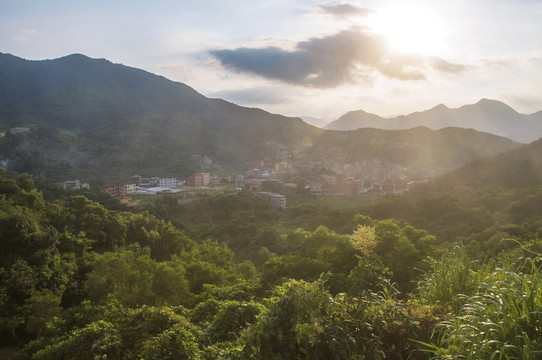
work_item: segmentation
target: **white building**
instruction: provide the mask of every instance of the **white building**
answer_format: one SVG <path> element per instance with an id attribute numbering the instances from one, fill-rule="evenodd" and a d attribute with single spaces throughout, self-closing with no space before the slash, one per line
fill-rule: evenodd
<path id="1" fill-rule="evenodd" d="M 134 184 L 126 184 L 124 185 L 125 189 L 125 195 L 135 195 L 136 193 L 136 185 Z"/>
<path id="2" fill-rule="evenodd" d="M 262 184 L 262 179 L 245 179 L 244 181 L 244 185 L 253 190 L 257 190 L 257 189 L 261 188 Z"/>
<path id="3" fill-rule="evenodd" d="M 285 208 L 286 206 L 286 196 L 284 195 L 274 193 L 266 192 L 259 192 L 256 194 L 264 196 L 268 199 L 269 199 L 270 204 L 275 208 Z"/>
<path id="4" fill-rule="evenodd" d="M 64 189 L 77 189 L 77 190 L 81 189 L 81 185 L 79 180 L 73 180 L 75 181 L 67 180 L 69 181 L 64 181 L 63 184 Z"/>
<path id="5" fill-rule="evenodd" d="M 177 179 L 175 178 L 161 178 L 159 181 L 159 187 L 164 188 L 172 188 L 177 186 Z"/>
<path id="6" fill-rule="evenodd" d="M 211 177 L 209 173 L 201 173 L 202 177 L 202 180 L 203 186 L 209 186 Z"/>
<path id="7" fill-rule="evenodd" d="M 220 181 L 221 179 L 217 176 L 210 176 L 210 180 L 209 185 L 212 186 L 216 186 L 220 185 Z"/>
<path id="8" fill-rule="evenodd" d="M 243 175 L 236 175 L 234 179 L 234 182 L 237 186 L 242 185 L 244 184 L 245 176 Z"/>
<path id="9" fill-rule="evenodd" d="M 313 182 L 310 187 L 311 189 L 311 195 L 321 195 L 322 193 L 322 184 L 319 182 Z"/>
<path id="10" fill-rule="evenodd" d="M 90 188 L 89 183 L 85 182 L 82 182 L 82 183 L 78 180 L 68 180 L 70 181 L 65 181 L 61 183 L 59 183 L 60 186 L 65 189 L 74 189 L 78 190 L 83 189 L 88 189 Z"/>
<path id="11" fill-rule="evenodd" d="M 139 183 L 138 186 L 141 187 L 146 188 L 155 187 L 159 185 L 159 178 L 157 177 L 153 177 L 149 178 L 141 178 Z"/>
<path id="12" fill-rule="evenodd" d="M 285 208 L 286 206 L 286 195 L 276 194 L 272 193 L 270 197 L 270 202 L 273 207 L 278 208 Z"/>

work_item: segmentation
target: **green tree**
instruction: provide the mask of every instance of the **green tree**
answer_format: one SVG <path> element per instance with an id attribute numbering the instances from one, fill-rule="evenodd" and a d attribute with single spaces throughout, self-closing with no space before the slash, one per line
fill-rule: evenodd
<path id="1" fill-rule="evenodd" d="M 88 274 L 88 278 L 85 285 L 87 290 L 89 299 L 103 305 L 108 299 L 109 295 L 113 295 L 124 305 L 130 307 L 139 306 L 145 304 L 153 304 L 158 300 L 156 295 L 153 291 L 153 284 L 157 271 L 157 263 L 152 260 L 148 250 L 142 249 L 136 245 L 131 245 L 127 250 L 112 253 L 111 251 L 97 256 L 93 264 L 93 270 Z M 163 293 L 162 288 L 157 281 L 156 289 Z M 186 281 L 184 278 L 178 281 Z"/>
<path id="2" fill-rule="evenodd" d="M 179 305 L 180 304 L 186 305 L 191 303 L 191 294 L 189 290 L 189 283 L 185 276 L 185 268 L 179 263 L 174 264 L 162 263 L 158 263 L 152 283 L 152 290 L 157 300 L 156 299 L 157 304 Z"/>
<path id="3" fill-rule="evenodd" d="M 197 360 L 202 358 L 201 351 L 198 345 L 197 337 L 194 333 L 197 331 L 187 322 L 177 324 L 145 342 L 143 350 L 141 354 L 142 358 L 150 360 L 175 359 Z"/>
<path id="4" fill-rule="evenodd" d="M 171 224 L 158 219 L 146 211 L 138 214 L 123 214 L 124 220 L 126 224 L 126 240 L 127 244 L 137 243 L 142 247 L 150 247 L 152 258 L 159 261 L 166 261 L 177 255 L 190 250 L 195 245 L 193 240 L 187 237 L 184 232 L 180 231 Z"/>
<path id="5" fill-rule="evenodd" d="M 63 218 L 56 224 L 58 230 L 66 227 L 73 233 L 84 232 L 86 237 L 93 240 L 93 249 L 98 252 L 109 251 L 113 250 L 125 244 L 126 236 L 126 226 L 117 213 L 108 210 L 101 205 L 88 199 L 80 195 L 71 197 L 68 203 L 67 210 L 64 214 Z"/>

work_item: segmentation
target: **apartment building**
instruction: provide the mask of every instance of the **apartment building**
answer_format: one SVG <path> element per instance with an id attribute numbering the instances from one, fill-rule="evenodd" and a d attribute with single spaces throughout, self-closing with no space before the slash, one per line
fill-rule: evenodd
<path id="1" fill-rule="evenodd" d="M 203 186 L 203 175 L 200 173 L 194 173 L 194 174 L 187 178 L 187 186 L 190 187 L 196 187 Z"/>
<path id="2" fill-rule="evenodd" d="M 160 178 L 159 181 L 159 187 L 166 188 L 172 188 L 177 187 L 177 179 L 175 178 Z"/>
<path id="3" fill-rule="evenodd" d="M 121 198 L 126 196 L 125 188 L 125 184 L 108 184 L 103 187 L 103 188 L 105 192 L 114 197 L 118 197 Z"/>

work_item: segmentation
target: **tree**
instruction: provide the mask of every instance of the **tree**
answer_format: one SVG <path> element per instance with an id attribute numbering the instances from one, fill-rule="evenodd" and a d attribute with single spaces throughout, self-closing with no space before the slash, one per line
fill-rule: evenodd
<path id="1" fill-rule="evenodd" d="M 167 304 L 176 305 L 182 303 L 189 303 L 191 295 L 189 291 L 184 269 L 179 263 L 158 263 L 151 259 L 148 249 L 142 249 L 137 245 L 131 245 L 127 250 L 110 253 L 105 253 L 97 256 L 85 285 L 90 299 L 100 304 L 105 303 L 110 295 L 115 296 L 124 305 L 130 307 L 140 306 L 144 304 Z"/>

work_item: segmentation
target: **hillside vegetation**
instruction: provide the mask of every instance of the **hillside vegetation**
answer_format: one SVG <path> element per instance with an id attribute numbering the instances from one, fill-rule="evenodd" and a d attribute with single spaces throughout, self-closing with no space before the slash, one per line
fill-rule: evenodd
<path id="1" fill-rule="evenodd" d="M 193 154 L 206 155 L 225 165 L 234 166 L 263 156 L 262 142 L 272 140 L 290 144 L 318 130 L 297 119 L 270 114 L 261 110 L 245 108 L 217 99 L 209 99 L 187 86 L 144 71 L 109 62 L 103 59 L 91 59 L 82 55 L 72 55 L 55 60 L 28 61 L 5 54 L 0 54 L 0 122 L 4 127 L 25 126 L 36 127 L 33 142 L 26 142 L 16 149 L 18 156 L 2 157 L 18 161 L 18 166 L 30 172 L 45 171 L 89 175 L 98 172 L 110 172 L 130 176 L 144 169 L 161 173 L 189 171 L 188 157 Z M 49 166 L 40 168 L 39 161 L 29 163 L 24 160 L 32 157 L 28 152 L 38 153 Z"/>
<path id="2" fill-rule="evenodd" d="M 437 131 L 422 127 L 399 131 L 364 129 L 348 132 L 318 130 L 300 121 L 205 98 L 185 85 L 121 65 L 76 55 L 54 60 L 32 62 L 0 54 L 0 123 L 2 127 L 27 126 L 32 130 L 19 134 L 7 132 L 0 140 L 0 159 L 7 169 L 0 169 L 0 360 L 185 359 L 542 359 L 542 140 L 522 146 L 512 140 L 472 130 L 448 128 Z M 368 159 L 405 167 L 455 170 L 394 197 L 370 193 L 354 198 L 313 197 L 302 191 L 288 195 L 288 207 L 278 210 L 247 189 L 230 193 L 206 193 L 187 203 L 163 194 L 126 206 L 94 187 L 89 190 L 64 190 L 52 185 L 53 180 L 67 176 L 100 179 L 125 178 L 140 170 L 160 176 L 176 171 L 193 171 L 187 157 L 198 152 L 233 168 L 271 157 L 263 143 L 271 141 L 284 147 L 291 163 L 317 162 L 331 154 L 352 163 Z"/>
<path id="3" fill-rule="evenodd" d="M 350 161 L 375 160 L 393 163 L 403 167 L 427 168 L 427 173 L 441 173 L 440 169 L 452 169 L 478 158 L 504 152 L 520 145 L 505 138 L 463 129 L 446 129 L 436 132 L 423 128 L 389 132 L 371 129 L 348 132 L 325 131 L 306 124 L 300 119 L 271 114 L 259 109 L 244 108 L 218 99 L 209 99 L 187 86 L 141 70 L 76 54 L 53 60 L 29 61 L 6 54 L 0 54 L 0 129 L 7 135 L 0 139 L 0 159 L 7 169 L 59 180 L 76 178 L 102 182 L 124 181 L 134 174 L 164 177 L 186 177 L 198 169 L 187 160 L 192 154 L 200 154 L 229 169 L 243 169 L 265 161 L 269 163 L 282 160 L 264 145 L 271 142 L 283 146 L 295 160 L 307 161 L 317 154 L 321 157 L 338 151 Z M 12 135 L 8 130 L 13 127 L 30 127 L 31 133 Z"/>
<path id="4" fill-rule="evenodd" d="M 542 194 L 540 186 L 520 189 L 484 188 L 471 191 L 478 196 L 460 197 L 466 190 L 457 187 L 442 195 L 427 194 L 420 201 L 410 197 L 390 198 L 366 208 L 339 210 L 318 206 L 298 206 L 279 213 L 249 193 L 211 198 L 179 207 L 166 201 L 167 212 L 185 231 L 144 211 L 135 213 L 110 210 L 78 194 L 51 202 L 45 200 L 28 175 L 7 176 L 0 173 L 0 212 L 2 248 L 0 260 L 1 358 L 13 359 L 176 358 L 180 359 L 251 358 L 351 359 L 355 358 L 422 359 L 460 356 L 477 359 L 503 355 L 508 358 L 536 358 L 542 351 L 540 304 L 541 275 L 539 265 L 542 242 L 539 207 L 533 204 Z M 470 226 L 464 247 L 456 247 L 425 230 L 394 220 L 376 220 L 364 215 L 378 209 L 402 208 L 409 204 L 428 210 L 417 215 L 430 224 L 440 217 L 436 231 L 449 235 Z M 488 221 L 471 221 L 472 211 Z M 451 207 L 455 217 L 441 210 Z"/>

